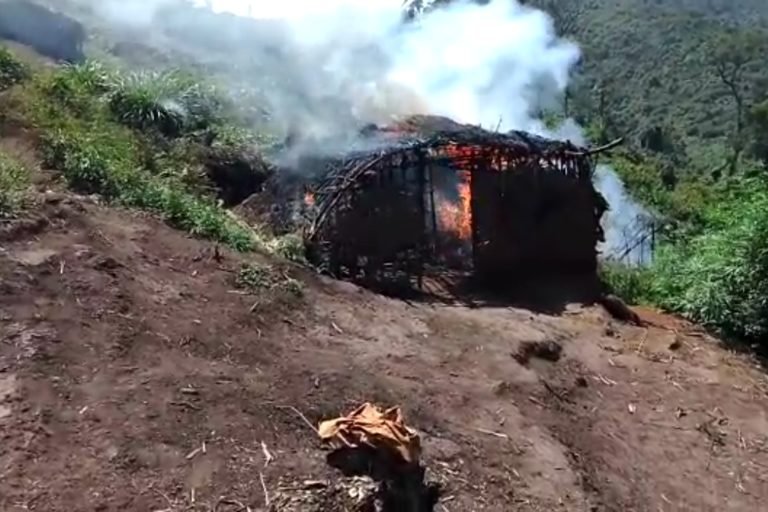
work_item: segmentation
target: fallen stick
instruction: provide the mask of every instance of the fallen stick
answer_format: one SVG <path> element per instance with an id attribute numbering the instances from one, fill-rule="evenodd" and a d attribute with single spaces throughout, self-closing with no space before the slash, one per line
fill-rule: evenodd
<path id="1" fill-rule="evenodd" d="M 503 433 L 496 432 L 480 428 L 476 428 L 475 430 L 481 433 L 508 440 L 510 439 L 508 435 Z"/>
<path id="2" fill-rule="evenodd" d="M 306 425 L 310 427 L 316 434 L 320 434 L 318 430 L 306 417 L 303 413 L 296 408 L 292 406 L 286 405 L 276 405 L 275 407 L 282 409 L 290 409 L 302 419 Z"/>
<path id="3" fill-rule="evenodd" d="M 271 502 L 270 499 L 267 487 L 266 488 L 265 480 L 263 475 L 260 471 L 259 475 L 261 484 L 265 498 L 265 507 L 269 507 Z"/>
<path id="4" fill-rule="evenodd" d="M 266 467 L 274 460 L 274 456 L 270 453 L 266 444 L 264 441 L 261 441 L 261 448 L 265 458 L 265 467 Z"/>

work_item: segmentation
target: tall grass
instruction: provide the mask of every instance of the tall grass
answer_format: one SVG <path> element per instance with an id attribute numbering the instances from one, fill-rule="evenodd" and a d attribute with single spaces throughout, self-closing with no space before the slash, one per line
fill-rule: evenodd
<path id="1" fill-rule="evenodd" d="M 654 300 L 662 306 L 681 313 L 698 322 L 736 337 L 763 342 L 768 341 L 768 185 L 761 179 L 744 179 L 737 189 L 719 202 L 710 206 L 706 212 L 707 228 L 689 239 L 666 247 L 660 252 L 654 270 Z"/>
<path id="2" fill-rule="evenodd" d="M 142 81 L 122 80 L 122 74 L 93 63 L 70 66 L 36 77 L 21 89 L 13 92 L 13 102 L 24 121 L 34 126 L 39 133 L 39 143 L 44 162 L 49 168 L 58 170 L 71 188 L 82 193 L 99 194 L 109 201 L 158 213 L 171 225 L 195 235 L 224 243 L 238 250 L 251 250 L 261 243 L 256 232 L 236 220 L 217 204 L 217 200 L 190 188 L 181 171 L 191 163 L 184 160 L 186 154 L 160 151 L 139 127 L 161 129 L 165 122 L 155 114 L 148 99 L 157 100 L 170 96 L 153 92 Z M 191 85 L 165 84 L 165 92 L 182 90 L 188 96 Z"/>
<path id="3" fill-rule="evenodd" d="M 658 250 L 653 265 L 645 269 L 628 268 L 617 265 L 605 266 L 602 271 L 603 279 L 613 291 L 632 303 L 649 303 L 680 314 L 696 322 L 734 338 L 764 344 L 768 343 L 768 182 L 763 178 L 739 178 L 713 202 L 701 211 L 699 224 L 695 230 L 684 230 L 666 241 Z"/>
<path id="4" fill-rule="evenodd" d="M 146 72 L 125 74 L 117 77 L 109 96 L 108 101 L 111 111 L 119 122 L 136 129 L 154 129 L 169 137 L 180 137 L 183 133 L 207 128 L 220 119 L 220 113 L 225 102 L 213 87 L 204 85 L 185 74 L 178 71 L 168 72 Z"/>
<path id="5" fill-rule="evenodd" d="M 29 71 L 26 66 L 13 55 L 7 48 L 0 46 L 0 91 L 3 91 L 24 80 L 29 77 Z"/>
<path id="6" fill-rule="evenodd" d="M 29 185 L 29 172 L 24 166 L 7 155 L 0 153 L 0 218 L 6 218 L 12 216 L 19 208 L 22 205 L 25 191 Z"/>
<path id="7" fill-rule="evenodd" d="M 235 221 L 211 199 L 197 195 L 185 189 L 184 184 L 171 177 L 158 177 L 140 166 L 139 147 L 130 134 L 104 123 L 96 133 L 84 126 L 81 130 L 54 130 L 43 136 L 42 143 L 47 166 L 60 170 L 72 189 L 86 193 L 96 193 L 112 201 L 128 206 L 157 212 L 171 225 L 195 235 L 224 243 L 238 250 L 244 251 L 254 249 L 258 241 L 253 232 Z"/>

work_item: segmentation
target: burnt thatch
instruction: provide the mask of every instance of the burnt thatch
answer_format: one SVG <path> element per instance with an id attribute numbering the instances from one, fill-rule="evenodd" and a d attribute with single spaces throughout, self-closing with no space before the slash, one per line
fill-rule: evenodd
<path id="1" fill-rule="evenodd" d="M 26 0 L 0 0 L 0 38 L 11 40 L 32 47 L 41 54 L 57 60 L 73 63 L 78 63 L 84 60 L 83 46 L 86 36 L 83 26 L 77 21 L 61 13 L 53 11 L 39 4 Z"/>
<path id="2" fill-rule="evenodd" d="M 342 157 L 325 161 L 321 180 L 308 191 L 300 217 L 310 258 L 331 274 L 369 282 L 420 283 L 429 268 L 452 266 L 495 281 L 543 272 L 596 272 L 596 244 L 603 239 L 599 221 L 607 205 L 592 185 L 593 152 L 567 142 L 550 140 L 522 132 L 500 133 L 460 124 L 443 117 L 415 116 L 392 127 L 366 127 L 358 146 Z M 449 233 L 440 221 L 447 209 L 466 209 L 461 228 Z"/>
<path id="3" fill-rule="evenodd" d="M 263 185 L 268 179 L 273 171 L 272 167 L 265 161 L 260 153 L 248 147 L 211 146 L 213 147 L 206 147 L 202 155 L 202 160 L 207 177 L 217 189 L 217 194 L 225 206 L 232 207 L 240 204 L 254 194 L 261 192 Z"/>

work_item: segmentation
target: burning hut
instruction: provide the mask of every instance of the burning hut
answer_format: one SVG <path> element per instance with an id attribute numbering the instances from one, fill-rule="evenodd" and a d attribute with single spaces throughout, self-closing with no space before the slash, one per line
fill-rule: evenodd
<path id="1" fill-rule="evenodd" d="M 507 283 L 532 276 L 573 273 L 595 275 L 598 243 L 602 238 L 600 219 L 607 205 L 592 185 L 593 152 L 570 143 L 550 140 L 522 132 L 497 133 L 434 116 L 415 116 L 391 128 L 369 127 L 363 135 L 364 149 L 326 163 L 320 181 L 303 191 L 301 220 L 309 258 L 329 274 L 377 286 L 393 284 L 422 287 L 425 278 L 449 271 L 491 283 Z"/>

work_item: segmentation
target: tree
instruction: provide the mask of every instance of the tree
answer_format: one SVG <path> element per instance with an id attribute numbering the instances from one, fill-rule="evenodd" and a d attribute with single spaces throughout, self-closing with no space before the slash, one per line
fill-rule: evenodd
<path id="1" fill-rule="evenodd" d="M 768 100 L 765 100 L 751 107 L 748 113 L 747 121 L 749 136 L 749 145 L 748 149 L 751 155 L 762 163 L 765 168 L 768 168 Z"/>
<path id="2" fill-rule="evenodd" d="M 608 107 L 615 93 L 614 82 L 610 79 L 601 79 L 594 87 L 592 92 L 594 97 L 593 102 L 594 108 L 591 116 L 592 120 L 590 130 L 591 137 L 596 143 L 603 144 L 608 143 L 619 132 L 615 118 L 611 113 Z"/>
<path id="3" fill-rule="evenodd" d="M 593 6 L 595 0 L 519 0 L 520 5 L 528 5 L 542 10 L 546 12 L 551 16 L 556 33 L 561 36 L 573 36 L 577 34 L 579 30 L 579 24 L 584 13 Z M 566 118 L 570 116 L 570 105 L 573 93 L 570 86 L 566 86 L 563 97 L 563 113 Z"/>
<path id="4" fill-rule="evenodd" d="M 744 149 L 744 131 L 746 108 L 746 99 L 749 93 L 750 84 L 745 78 L 745 74 L 751 64 L 766 54 L 766 39 L 764 34 L 756 31 L 734 30 L 729 30 L 713 40 L 710 46 L 710 54 L 709 61 L 716 76 L 725 87 L 734 105 L 735 125 L 731 143 L 732 149 L 732 155 L 728 163 L 731 174 L 735 173 L 739 159 Z"/>
<path id="5" fill-rule="evenodd" d="M 547 12 L 552 18 L 556 32 L 561 36 L 573 36 L 578 32 L 579 28 L 580 19 L 584 13 L 594 5 L 594 0 L 519 0 L 520 5 L 529 5 Z"/>

